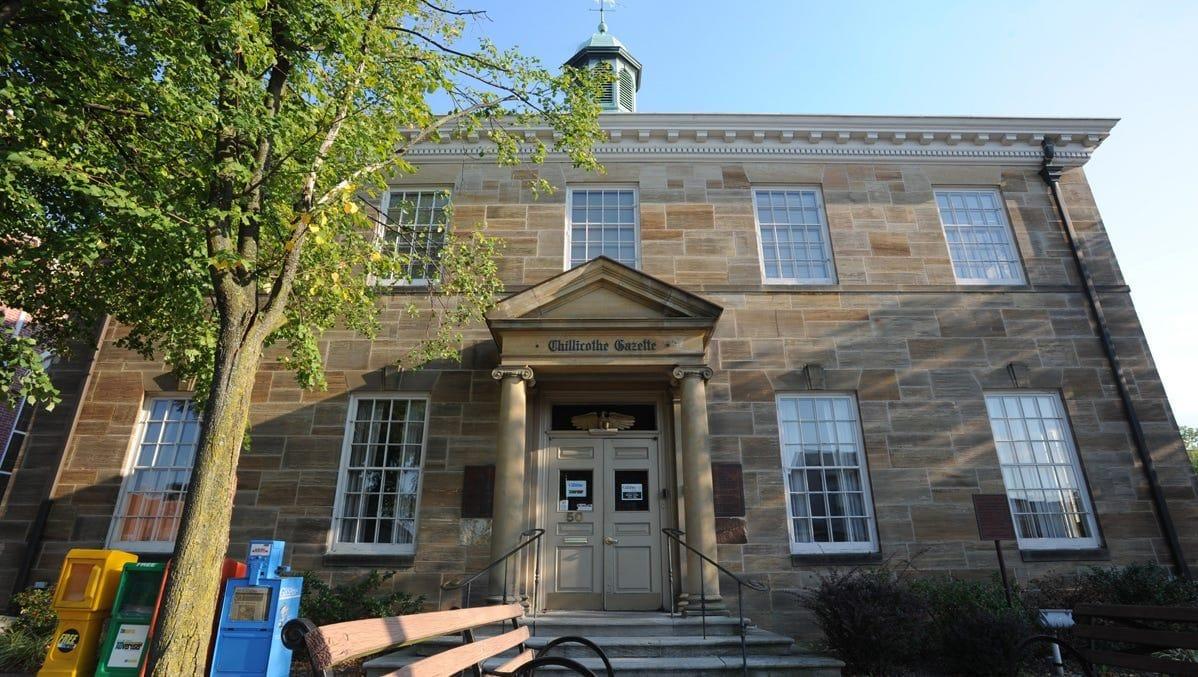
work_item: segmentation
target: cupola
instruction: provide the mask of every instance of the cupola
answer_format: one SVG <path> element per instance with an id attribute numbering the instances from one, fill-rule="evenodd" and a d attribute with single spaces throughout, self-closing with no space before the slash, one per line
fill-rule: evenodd
<path id="1" fill-rule="evenodd" d="M 601 99 L 603 110 L 621 112 L 636 112 L 636 92 L 640 89 L 642 67 L 622 43 L 608 32 L 605 20 L 601 18 L 597 32 L 592 35 L 564 65 L 579 68 L 611 68 L 614 74 L 614 81 L 606 84 Z"/>

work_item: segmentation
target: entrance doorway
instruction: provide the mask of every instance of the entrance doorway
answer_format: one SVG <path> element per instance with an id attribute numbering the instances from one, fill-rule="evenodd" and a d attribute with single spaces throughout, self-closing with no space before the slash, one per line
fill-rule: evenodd
<path id="1" fill-rule="evenodd" d="M 660 520 L 664 499 L 659 472 L 658 441 L 656 436 L 617 433 L 592 436 L 584 434 L 550 435 L 548 478 L 546 492 L 548 588 L 544 597 L 546 609 L 609 610 L 658 610 L 662 606 Z"/>

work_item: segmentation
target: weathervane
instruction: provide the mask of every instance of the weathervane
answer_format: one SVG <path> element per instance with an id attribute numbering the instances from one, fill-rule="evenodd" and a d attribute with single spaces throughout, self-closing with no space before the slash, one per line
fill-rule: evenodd
<path id="1" fill-rule="evenodd" d="M 605 21 L 605 12 L 609 7 L 613 9 L 609 10 L 615 12 L 616 0 L 593 0 L 598 5 L 598 9 L 592 9 L 588 11 L 597 11 L 600 15 L 599 32 L 603 33 L 607 32 L 607 27 Z"/>

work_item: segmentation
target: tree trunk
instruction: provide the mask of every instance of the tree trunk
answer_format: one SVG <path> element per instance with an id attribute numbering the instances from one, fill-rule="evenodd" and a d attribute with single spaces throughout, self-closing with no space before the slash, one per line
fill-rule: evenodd
<path id="1" fill-rule="evenodd" d="M 220 565 L 227 552 L 238 461 L 246 432 L 252 388 L 262 350 L 262 342 L 259 331 L 246 330 L 246 324 L 232 320 L 224 323 L 218 340 L 215 371 L 205 409 L 193 472 L 162 603 L 159 623 L 150 648 L 149 669 L 154 676 L 203 675 L 218 596 Z"/>

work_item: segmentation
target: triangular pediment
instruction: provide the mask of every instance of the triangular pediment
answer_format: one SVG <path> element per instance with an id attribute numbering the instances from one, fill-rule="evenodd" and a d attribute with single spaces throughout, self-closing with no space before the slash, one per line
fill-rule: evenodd
<path id="1" fill-rule="evenodd" d="M 706 320 L 713 323 L 722 312 L 722 308 L 698 296 L 606 257 L 600 257 L 500 301 L 488 315 L 488 321 L 539 320 L 630 320 L 643 322 L 658 319 L 667 324 L 672 320 Z"/>

